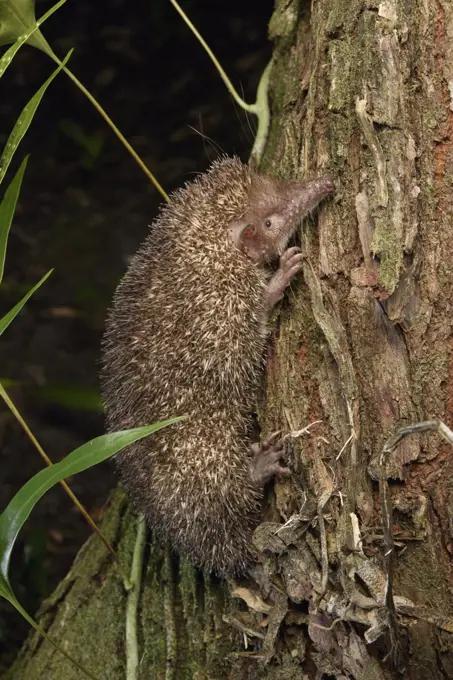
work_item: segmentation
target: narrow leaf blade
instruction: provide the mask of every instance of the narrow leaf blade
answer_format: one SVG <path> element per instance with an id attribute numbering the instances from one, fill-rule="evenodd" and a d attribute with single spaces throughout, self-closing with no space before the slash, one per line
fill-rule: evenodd
<path id="1" fill-rule="evenodd" d="M 0 516 L 0 573 L 3 578 L 3 582 L 9 584 L 8 577 L 9 562 L 12 550 L 18 534 L 33 508 L 46 491 L 59 482 L 68 477 L 83 471 L 107 459 L 125 447 L 171 424 L 181 421 L 183 417 L 177 417 L 148 426 L 103 435 L 88 442 L 72 452 L 61 461 L 40 471 L 25 484 L 17 493 Z M 4 390 L 0 385 L 0 394 Z"/>
<path id="2" fill-rule="evenodd" d="M 3 276 L 8 237 L 13 217 L 15 212 L 17 201 L 20 191 L 22 182 L 28 159 L 28 155 L 23 161 L 13 180 L 6 191 L 3 199 L 0 204 L 0 284 Z"/>
<path id="3" fill-rule="evenodd" d="M 35 94 L 24 108 L 21 113 L 8 139 L 0 160 L 0 183 L 2 182 L 6 172 L 17 148 L 27 131 L 32 121 L 41 100 L 45 92 L 50 84 L 56 76 L 65 65 L 71 55 L 72 49 L 58 67 Z"/>
<path id="4" fill-rule="evenodd" d="M 47 279 L 53 271 L 53 269 L 48 271 L 35 286 L 0 320 L 0 337 L 6 329 L 21 310 L 28 300 L 36 291 Z"/>

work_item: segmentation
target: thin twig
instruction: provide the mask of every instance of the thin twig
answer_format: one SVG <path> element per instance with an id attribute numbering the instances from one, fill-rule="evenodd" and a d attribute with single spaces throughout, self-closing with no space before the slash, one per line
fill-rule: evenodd
<path id="1" fill-rule="evenodd" d="M 258 631 L 247 626 L 237 619 L 232 616 L 222 615 L 222 620 L 229 625 L 234 627 L 249 637 L 253 637 L 264 640 L 266 635 Z"/>
<path id="2" fill-rule="evenodd" d="M 123 135 L 103 108 L 94 97 L 68 68 L 67 69 L 64 65 L 62 69 L 65 73 L 88 99 L 98 112 L 104 119 L 108 125 L 142 170 L 157 190 L 166 201 L 169 201 L 169 196 L 131 145 Z M 36 35 L 36 41 L 41 49 L 56 63 L 61 66 L 62 62 L 54 52 L 47 41 L 41 33 Z"/>
<path id="3" fill-rule="evenodd" d="M 104 119 L 108 125 L 129 153 L 157 190 L 166 201 L 169 201 L 169 196 L 140 157 L 132 146 L 122 134 L 104 109 L 70 70 L 63 66 L 63 70 L 66 74 L 84 94 Z M 56 62 L 60 64 L 61 63 L 59 59 L 55 58 Z"/>
<path id="4" fill-rule="evenodd" d="M 329 573 L 327 539 L 324 517 L 323 516 L 323 511 L 325 506 L 330 499 L 332 494 L 332 487 L 323 492 L 318 501 L 317 508 L 320 537 L 321 559 L 322 576 L 321 579 L 321 590 L 317 604 L 318 607 L 324 596 L 327 590 Z"/>
<path id="5" fill-rule="evenodd" d="M 126 613 L 126 660 L 127 664 L 126 675 L 126 680 L 137 680 L 138 676 L 139 663 L 138 650 L 137 628 L 138 606 L 141 587 L 143 568 L 143 560 L 146 541 L 146 523 L 143 517 L 138 519 L 136 539 L 133 555 L 130 579 L 132 586 L 128 594 Z"/>
<path id="6" fill-rule="evenodd" d="M 349 443 L 351 442 L 353 438 L 353 434 L 351 432 L 351 434 L 347 440 L 346 440 L 336 457 L 336 460 L 340 460 L 339 459 Z"/>
<path id="7" fill-rule="evenodd" d="M 85 674 L 91 680 L 98 680 L 94 675 L 79 662 L 75 659 L 66 651 L 55 642 L 46 632 L 27 612 L 15 598 L 14 601 L 9 600 L 14 606 L 34 629 L 44 638 L 60 653 L 68 659 L 71 663 Z"/>
<path id="8" fill-rule="evenodd" d="M 384 554 L 386 565 L 387 576 L 385 590 L 385 603 L 388 614 L 388 625 L 390 634 L 391 648 L 391 652 L 395 653 L 398 645 L 398 623 L 393 596 L 394 562 L 394 542 L 392 530 L 392 507 L 389 495 L 389 490 L 386 471 L 387 467 L 388 457 L 393 448 L 388 450 L 387 443 L 384 446 L 379 461 L 380 466 L 379 475 L 379 489 L 381 504 L 385 552 Z"/>
<path id="9" fill-rule="evenodd" d="M 332 623 L 328 626 L 324 626 L 320 624 L 314 622 L 310 622 L 310 626 L 321 630 L 327 631 L 331 631 L 336 625 L 344 620 L 343 618 L 339 617 L 335 619 L 334 619 Z"/>
<path id="10" fill-rule="evenodd" d="M 250 159 L 253 166 L 258 166 L 261 159 L 268 136 L 270 121 L 270 111 L 268 94 L 270 73 L 273 65 L 273 60 L 271 60 L 266 67 L 262 75 L 258 86 L 256 104 L 256 113 L 258 120 L 258 125 L 253 146 L 250 155 Z"/>
<path id="11" fill-rule="evenodd" d="M 264 70 L 257 89 L 256 103 L 249 104 L 240 96 L 214 54 L 202 36 L 180 6 L 176 0 L 170 0 L 171 3 L 198 40 L 212 61 L 227 89 L 237 104 L 246 112 L 255 114 L 258 119 L 258 126 L 250 156 L 250 162 L 253 167 L 257 167 L 262 157 L 268 134 L 270 122 L 270 110 L 268 98 L 268 92 L 270 73 L 272 68 L 273 60 L 270 61 Z"/>
<path id="12" fill-rule="evenodd" d="M 175 669 L 177 650 L 177 637 L 175 615 L 175 607 L 173 586 L 172 565 L 171 553 L 169 548 L 165 549 L 164 562 L 163 586 L 164 590 L 164 612 L 166 643 L 166 661 L 165 680 L 178 680 L 175 677 Z"/>
<path id="13" fill-rule="evenodd" d="M 310 428 L 317 424 L 324 422 L 321 420 L 317 420 L 310 423 L 302 429 L 298 430 L 293 429 L 282 438 L 282 442 L 289 438 L 293 438 L 296 439 L 300 437 L 304 434 L 310 434 Z M 288 413 L 286 413 L 289 422 Z"/>
<path id="14" fill-rule="evenodd" d="M 248 104 L 240 97 L 235 88 L 212 51 L 204 39 L 191 21 L 176 1 L 177 0 L 170 0 L 170 1 L 182 18 L 186 24 L 194 34 L 211 59 L 230 93 L 238 105 L 247 112 L 253 113 L 257 114 L 257 108 L 256 104 Z"/>

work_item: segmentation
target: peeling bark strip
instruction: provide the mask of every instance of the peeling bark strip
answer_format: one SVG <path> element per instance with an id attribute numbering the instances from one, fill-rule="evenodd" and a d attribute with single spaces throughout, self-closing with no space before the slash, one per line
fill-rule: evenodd
<path id="1" fill-rule="evenodd" d="M 379 455 L 387 439 L 400 428 L 433 416 L 453 425 L 452 297 L 453 275 L 449 246 L 453 241 L 453 4 L 444 0 L 315 0 L 277 0 L 269 31 L 276 47 L 271 82 L 273 119 L 264 165 L 285 177 L 313 176 L 329 169 L 338 187 L 335 200 L 321 209 L 315 223 L 304 226 L 302 241 L 306 257 L 304 273 L 283 304 L 270 354 L 267 383 L 259 417 L 265 434 L 278 429 L 298 431 L 291 439 L 293 475 L 269 493 L 265 520 L 253 535 L 259 561 L 251 578 L 228 584 L 234 597 L 227 596 L 225 586 L 175 560 L 170 561 L 160 547 L 151 542 L 140 608 L 140 678 L 209 680 L 346 677 L 358 680 L 401 678 L 419 680 L 453 677 L 453 455 L 434 433 L 405 438 L 389 456 L 386 471 L 395 556 L 392 592 L 398 631 L 398 670 L 389 637 L 388 586 L 381 501 L 378 493 Z M 90 540 L 66 580 L 43 611 L 41 621 L 53 638 L 85 655 L 82 660 L 110 680 L 124 679 L 124 619 L 125 597 L 102 546 Z M 76 679 L 75 672 L 33 636 L 9 678 Z M 133 522 L 121 496 L 117 495 L 105 519 L 127 568 L 134 548 Z"/>
<path id="2" fill-rule="evenodd" d="M 356 99 L 356 111 L 362 132 L 369 148 L 372 152 L 377 174 L 377 202 L 379 206 L 388 207 L 388 193 L 386 164 L 383 151 L 378 138 L 375 132 L 372 118 L 368 114 L 366 110 L 366 99 Z"/>

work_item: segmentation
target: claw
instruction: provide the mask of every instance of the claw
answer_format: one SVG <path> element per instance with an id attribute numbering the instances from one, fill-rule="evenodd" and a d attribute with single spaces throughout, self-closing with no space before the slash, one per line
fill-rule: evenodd
<path id="1" fill-rule="evenodd" d="M 303 257 L 300 248 L 295 247 L 291 247 L 284 252 L 280 258 L 280 265 L 278 271 L 273 275 L 268 284 L 265 295 L 265 301 L 268 308 L 270 309 L 283 297 L 285 289 L 290 285 L 291 281 L 297 273 L 301 270 Z"/>
<path id="2" fill-rule="evenodd" d="M 252 482 L 256 487 L 261 488 L 274 477 L 286 476 L 290 474 L 289 468 L 281 466 L 279 462 L 285 455 L 285 451 L 283 447 L 283 441 L 280 439 L 281 431 L 276 431 L 266 438 L 262 444 L 253 444 L 251 448 L 254 455 L 250 465 L 250 474 Z"/>
<path id="3" fill-rule="evenodd" d="M 270 434 L 264 441 L 260 448 L 264 449 L 268 448 L 279 438 L 282 433 L 282 430 L 277 430 Z"/>

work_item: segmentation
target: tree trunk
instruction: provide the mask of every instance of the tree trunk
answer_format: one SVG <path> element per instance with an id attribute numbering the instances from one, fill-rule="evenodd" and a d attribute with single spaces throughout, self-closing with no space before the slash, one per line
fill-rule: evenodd
<path id="1" fill-rule="evenodd" d="M 291 433 L 311 427 L 291 439 L 292 478 L 278 483 L 266 498 L 265 520 L 253 537 L 261 556 L 252 578 L 224 584 L 170 556 L 152 541 L 145 555 L 145 573 L 139 606 L 140 679 L 356 678 L 361 680 L 402 677 L 417 680 L 453 677 L 452 527 L 453 451 L 436 433 L 407 436 L 390 454 L 380 457 L 385 441 L 401 427 L 435 416 L 453 425 L 451 308 L 453 277 L 448 255 L 448 239 L 452 237 L 453 117 L 453 6 L 445 0 L 319 0 L 313 3 L 279 0 L 269 28 L 276 47 L 270 88 L 274 111 L 263 169 L 293 178 L 330 171 L 337 185 L 336 198 L 322 207 L 316 225 L 306 224 L 301 238 L 305 255 L 304 275 L 282 304 L 272 339 L 260 422 L 264 433 L 278 428 Z M 40 621 L 50 635 L 99 678 L 124 680 L 126 596 L 114 566 L 99 541 L 93 537 L 83 548 L 70 573 L 43 608 Z M 32 634 L 9 678 L 71 679 L 82 677 L 50 645 Z M 137 524 L 121 491 L 116 491 L 103 523 L 109 537 L 117 544 L 125 567 L 130 568 Z M 395 541 L 394 555 L 385 555 L 392 543 L 388 523 Z M 394 520 L 384 520 L 391 502 Z"/>

